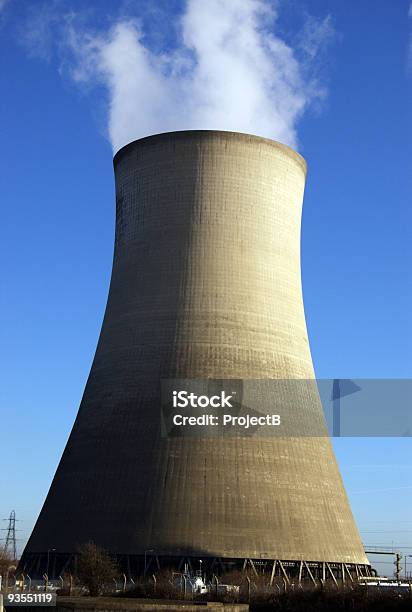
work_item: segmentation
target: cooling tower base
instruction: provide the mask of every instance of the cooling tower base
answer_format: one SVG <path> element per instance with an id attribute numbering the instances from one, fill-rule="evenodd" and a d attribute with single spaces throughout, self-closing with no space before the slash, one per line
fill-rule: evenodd
<path id="1" fill-rule="evenodd" d="M 327 581 L 331 581 L 335 583 L 356 582 L 359 578 L 371 576 L 374 572 L 370 565 L 361 564 L 319 561 L 264 559 L 210 557 L 158 555 L 149 549 L 145 555 L 116 555 L 117 562 L 121 570 L 126 576 L 128 580 L 134 580 L 167 569 L 172 569 L 178 572 L 188 571 L 195 574 L 200 568 L 210 579 L 214 575 L 220 576 L 233 571 L 243 571 L 249 574 L 266 574 L 271 583 L 279 581 L 289 583 L 311 582 L 315 584 Z M 50 580 L 55 580 L 68 573 L 76 574 L 77 559 L 75 554 L 48 552 L 42 553 L 28 553 L 23 555 L 19 565 L 19 571 L 33 579 L 41 579 L 45 573 Z"/>

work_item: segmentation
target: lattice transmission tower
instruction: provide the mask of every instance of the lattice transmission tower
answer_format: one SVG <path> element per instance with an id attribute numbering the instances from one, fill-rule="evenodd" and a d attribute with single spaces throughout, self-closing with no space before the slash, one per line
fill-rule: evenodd
<path id="1" fill-rule="evenodd" d="M 13 560 L 16 560 L 17 556 L 16 535 L 16 531 L 15 522 L 16 524 L 15 512 L 16 511 L 12 510 L 8 519 L 2 519 L 4 520 L 8 520 L 8 527 L 2 530 L 8 532 L 5 539 L 4 552 L 9 552 L 12 556 Z"/>

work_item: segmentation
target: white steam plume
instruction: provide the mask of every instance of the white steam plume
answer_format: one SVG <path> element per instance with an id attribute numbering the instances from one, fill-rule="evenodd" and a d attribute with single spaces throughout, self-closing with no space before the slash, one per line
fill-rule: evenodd
<path id="1" fill-rule="evenodd" d="M 144 33 L 138 21 L 133 19 L 119 21 L 106 33 L 92 34 L 69 25 L 69 45 L 77 60 L 71 76 L 79 83 L 99 83 L 108 89 L 109 111 L 108 129 L 114 152 L 134 139 L 160 132 L 190 129 L 209 129 L 247 132 L 278 140 L 293 147 L 297 145 L 296 125 L 303 112 L 314 100 L 324 95 L 324 90 L 315 80 L 305 76 L 307 67 L 303 59 L 299 62 L 295 52 L 275 32 L 277 13 L 265 0 L 187 0 L 180 24 L 178 48 L 160 55 L 143 44 Z M 313 21 L 308 42 L 307 61 L 313 61 L 323 37 L 329 37 L 332 29 L 327 18 L 320 24 L 315 37 Z M 299 48 L 305 50 L 301 40 Z"/>

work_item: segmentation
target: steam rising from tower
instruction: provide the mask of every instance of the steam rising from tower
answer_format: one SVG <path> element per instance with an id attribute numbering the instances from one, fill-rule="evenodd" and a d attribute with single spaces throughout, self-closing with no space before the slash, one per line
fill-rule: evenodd
<path id="1" fill-rule="evenodd" d="M 132 140 L 160 132 L 197 129 L 228 130 L 251 133 L 276 139 L 293 147 L 297 145 L 297 123 L 309 107 L 325 98 L 326 88 L 318 73 L 318 65 L 323 52 L 333 36 L 333 27 L 329 15 L 320 21 L 308 15 L 301 30 L 294 32 L 292 45 L 284 37 L 278 23 L 278 3 L 265 0 L 186 0 L 181 16 L 167 15 L 173 23 L 173 41 L 159 49 L 150 44 L 151 34 L 138 18 L 118 19 L 108 31 L 96 31 L 77 25 L 74 17 L 70 16 L 60 37 L 67 42 L 65 49 L 70 51 L 67 61 L 72 78 L 81 86 L 102 85 L 108 99 L 108 134 L 115 152 Z M 160 31 L 164 37 L 163 25 L 158 24 L 156 41 Z"/>

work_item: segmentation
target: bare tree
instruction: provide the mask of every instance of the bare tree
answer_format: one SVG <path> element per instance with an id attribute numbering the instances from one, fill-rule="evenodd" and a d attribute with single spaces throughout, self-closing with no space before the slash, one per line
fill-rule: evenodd
<path id="1" fill-rule="evenodd" d="M 12 559 L 12 555 L 8 551 L 3 548 L 0 548 L 0 575 L 2 578 L 1 582 L 3 589 L 7 589 L 9 580 L 9 575 L 13 573 L 16 569 L 16 561 Z"/>
<path id="2" fill-rule="evenodd" d="M 104 549 L 97 546 L 94 542 L 90 541 L 78 546 L 78 555 L 77 574 L 81 583 L 89 589 L 90 596 L 97 596 L 101 595 L 105 587 L 113 587 L 113 581 L 119 574 L 119 569 L 116 563 Z"/>

